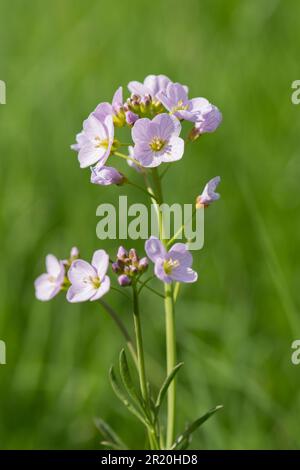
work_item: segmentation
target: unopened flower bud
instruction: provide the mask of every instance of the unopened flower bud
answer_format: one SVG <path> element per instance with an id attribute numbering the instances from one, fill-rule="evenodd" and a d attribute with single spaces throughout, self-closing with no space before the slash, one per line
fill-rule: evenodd
<path id="1" fill-rule="evenodd" d="M 105 185 L 114 185 L 112 184 L 120 185 L 125 182 L 125 179 L 123 175 L 114 168 L 112 167 L 107 167 L 105 166 L 97 168 L 97 166 L 91 169 L 92 172 L 91 175 L 91 182 L 95 184 L 107 186 Z"/>
<path id="2" fill-rule="evenodd" d="M 135 113 L 129 110 L 130 111 L 126 111 L 125 115 L 126 117 L 126 121 L 128 125 L 133 126 L 135 122 L 139 119 L 139 116 Z"/>
<path id="3" fill-rule="evenodd" d="M 117 253 L 117 257 L 118 259 L 123 260 L 127 257 L 128 257 L 128 253 L 126 249 L 122 246 L 120 246 Z"/>
<path id="4" fill-rule="evenodd" d="M 145 257 L 143 258 L 139 261 L 138 268 L 140 272 L 143 272 L 147 270 L 148 266 L 148 259 L 149 258 Z"/>
<path id="5" fill-rule="evenodd" d="M 77 247 L 72 247 L 70 254 L 70 258 L 73 259 L 75 259 L 79 257 L 79 251 Z"/>
<path id="6" fill-rule="evenodd" d="M 136 250 L 133 248 L 132 247 L 129 251 L 129 255 L 128 255 L 130 259 L 134 261 L 138 260 L 138 256 Z"/>
<path id="7" fill-rule="evenodd" d="M 118 273 L 120 273 L 122 269 L 119 262 L 118 261 L 113 263 L 112 264 L 112 268 L 113 272 Z"/>
<path id="8" fill-rule="evenodd" d="M 131 280 L 130 277 L 124 274 L 123 274 L 118 277 L 118 282 L 121 287 L 125 287 L 130 285 L 131 284 Z"/>

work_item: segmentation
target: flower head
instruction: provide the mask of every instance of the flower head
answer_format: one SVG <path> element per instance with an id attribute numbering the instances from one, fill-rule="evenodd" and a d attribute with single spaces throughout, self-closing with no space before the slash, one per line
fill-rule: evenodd
<path id="1" fill-rule="evenodd" d="M 103 120 L 98 119 L 93 113 L 84 121 L 82 132 L 77 135 L 76 139 L 77 143 L 70 147 L 78 152 L 78 159 L 80 163 L 80 167 L 83 168 L 87 167 L 96 163 L 100 166 L 104 165 L 111 151 L 114 139 L 114 129 L 112 115 L 106 115 Z"/>
<path id="2" fill-rule="evenodd" d="M 173 245 L 169 251 L 167 251 L 162 242 L 157 238 L 152 236 L 145 244 L 145 250 L 147 255 L 155 265 L 154 270 L 157 277 L 165 283 L 170 283 L 174 280 L 175 281 L 189 283 L 197 281 L 198 275 L 191 267 L 193 259 L 191 254 L 187 249 L 186 245 L 182 243 L 177 243 Z"/>
<path id="3" fill-rule="evenodd" d="M 158 92 L 165 91 L 168 84 L 171 83 L 170 79 L 164 75 L 150 75 L 145 78 L 143 83 L 137 81 L 133 81 L 129 82 L 128 87 L 129 91 L 134 94 L 140 96 L 146 95 L 150 95 L 152 99 L 157 98 Z"/>
<path id="4" fill-rule="evenodd" d="M 140 275 L 146 271 L 148 267 L 148 259 L 145 257 L 140 259 L 135 249 L 130 249 L 129 252 L 122 246 L 120 246 L 117 253 L 117 257 L 116 261 L 112 265 L 112 269 L 118 276 L 118 282 L 120 286 L 125 287 L 132 284 L 132 282 L 137 275 Z"/>
<path id="5" fill-rule="evenodd" d="M 172 117 L 165 113 L 157 115 L 154 119 L 143 118 L 138 120 L 135 124 L 132 130 L 132 137 L 135 144 L 134 149 L 134 157 L 145 167 L 155 167 L 159 165 L 163 162 L 170 162 L 178 160 L 182 158 L 184 150 L 184 141 L 179 136 L 181 130 L 181 126 L 179 122 L 176 118 Z"/>
<path id="6" fill-rule="evenodd" d="M 96 166 L 92 168 L 91 169 L 91 181 L 93 184 L 104 185 L 104 186 L 116 184 L 116 185 L 120 185 L 125 181 L 125 177 L 114 168 L 112 167 L 104 166 L 100 167 Z"/>
<path id="7" fill-rule="evenodd" d="M 218 108 L 212 104 L 208 103 L 207 105 L 203 106 L 194 127 L 191 131 L 189 135 L 190 140 L 195 140 L 201 135 L 205 133 L 211 133 L 215 131 L 222 122 L 222 115 Z"/>
<path id="8" fill-rule="evenodd" d="M 202 193 L 202 194 L 197 197 L 196 204 L 196 208 L 206 207 L 212 203 L 214 201 L 219 199 L 220 198 L 220 194 L 216 193 L 215 191 L 217 187 L 221 180 L 220 176 L 217 176 L 212 179 L 206 184 Z"/>
<path id="9" fill-rule="evenodd" d="M 37 298 L 42 301 L 47 301 L 51 299 L 58 294 L 62 287 L 64 283 L 65 271 L 65 267 L 63 261 L 59 260 L 53 255 L 49 254 L 46 258 L 46 270 L 47 272 L 39 276 L 34 283 L 35 287 L 35 294 Z"/>
<path id="10" fill-rule="evenodd" d="M 194 122 L 198 120 L 201 109 L 210 103 L 204 98 L 200 98 L 188 99 L 188 88 L 178 83 L 169 83 L 165 91 L 161 91 L 158 95 L 158 99 L 162 102 L 169 112 L 176 116 L 178 119 L 182 119 Z"/>
<path id="11" fill-rule="evenodd" d="M 107 293 L 110 287 L 110 279 L 106 274 L 109 262 L 109 255 L 103 250 L 96 250 L 93 256 L 91 264 L 83 260 L 78 259 L 73 262 L 68 272 L 68 277 L 71 284 L 67 293 L 67 300 L 72 303 L 85 301 L 89 300 L 93 301 L 99 299 L 106 293 Z"/>

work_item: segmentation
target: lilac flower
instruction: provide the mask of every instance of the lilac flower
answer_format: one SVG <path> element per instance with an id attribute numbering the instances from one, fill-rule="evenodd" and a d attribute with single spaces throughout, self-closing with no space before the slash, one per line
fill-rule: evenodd
<path id="1" fill-rule="evenodd" d="M 42 301 L 47 301 L 51 299 L 58 294 L 62 287 L 64 282 L 65 272 L 65 268 L 63 262 L 59 260 L 53 255 L 49 254 L 46 258 L 46 268 L 47 272 L 41 275 L 36 279 L 35 284 L 35 292 L 36 298 Z"/>
<path id="2" fill-rule="evenodd" d="M 145 244 L 145 250 L 147 255 L 155 265 L 154 270 L 156 276 L 165 283 L 170 283 L 174 280 L 175 281 L 189 283 L 197 281 L 198 276 L 196 272 L 192 270 L 191 266 L 193 261 L 191 253 L 187 249 L 186 245 L 182 243 L 177 243 L 173 245 L 171 249 L 167 251 L 162 242 L 157 238 L 152 236 Z"/>
<path id="3" fill-rule="evenodd" d="M 107 115 L 102 121 L 95 117 L 92 113 L 84 122 L 82 132 L 77 135 L 76 139 L 77 143 L 70 147 L 78 152 L 78 159 L 80 163 L 80 167 L 83 168 L 87 167 L 96 163 L 100 166 L 104 165 L 110 153 L 114 138 L 114 129 L 112 117 L 111 115 Z"/>
<path id="4" fill-rule="evenodd" d="M 216 176 L 207 183 L 201 195 L 198 196 L 196 202 L 196 208 L 206 207 L 212 203 L 214 201 L 219 199 L 221 195 L 215 192 L 216 188 L 220 182 L 221 180 L 220 176 Z"/>
<path id="5" fill-rule="evenodd" d="M 182 158 L 184 150 L 184 141 L 179 136 L 181 130 L 181 126 L 179 122 L 176 118 L 172 117 L 165 113 L 156 116 L 152 121 L 147 118 L 139 119 L 135 124 L 132 130 L 132 137 L 135 144 L 134 151 L 135 158 L 145 167 L 155 167 L 159 165 L 163 162 L 172 162 Z"/>
<path id="6" fill-rule="evenodd" d="M 188 99 L 188 91 L 186 87 L 178 83 L 169 83 L 165 91 L 161 91 L 158 95 L 158 98 L 167 109 L 169 111 L 179 119 L 183 119 L 194 122 L 198 120 L 201 109 L 209 104 L 208 100 L 204 98 L 198 98 Z"/>
<path id="7" fill-rule="evenodd" d="M 207 105 L 203 106 L 198 117 L 198 119 L 195 124 L 195 130 L 198 135 L 205 133 L 210 133 L 215 131 L 218 127 L 222 121 L 222 115 L 218 108 L 212 104 L 208 103 Z"/>
<path id="8" fill-rule="evenodd" d="M 100 167 L 96 166 L 92 168 L 91 169 L 91 182 L 95 184 L 107 186 L 105 185 L 111 185 L 115 184 L 118 185 L 122 184 L 125 180 L 125 177 L 114 168 L 112 167 L 104 166 Z"/>
<path id="9" fill-rule="evenodd" d="M 109 255 L 103 250 L 96 250 L 93 256 L 91 264 L 83 260 L 78 259 L 73 262 L 68 272 L 68 277 L 71 285 L 67 293 L 67 300 L 72 303 L 90 300 L 92 301 L 97 300 L 110 290 L 110 279 L 106 274 L 109 262 Z"/>
<path id="10" fill-rule="evenodd" d="M 164 75 L 150 75 L 145 78 L 144 83 L 141 83 L 137 81 L 132 81 L 128 83 L 128 88 L 130 92 L 139 96 L 150 95 L 152 99 L 157 98 L 158 92 L 165 91 L 168 84 L 171 83 L 170 79 Z"/>

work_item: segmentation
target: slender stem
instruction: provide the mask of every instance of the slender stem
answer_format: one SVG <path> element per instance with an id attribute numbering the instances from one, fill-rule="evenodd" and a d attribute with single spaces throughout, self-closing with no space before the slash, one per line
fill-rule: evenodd
<path id="1" fill-rule="evenodd" d="M 115 155 L 126 160 L 132 161 L 134 163 L 138 166 L 142 168 L 144 168 L 139 161 L 131 157 L 116 151 L 112 154 Z"/>
<path id="2" fill-rule="evenodd" d="M 167 366 L 167 374 L 168 376 L 176 364 L 176 344 L 175 323 L 174 306 L 172 288 L 172 284 L 165 284 L 165 311 L 166 333 L 166 344 Z M 166 442 L 166 448 L 170 449 L 173 443 L 175 427 L 175 416 L 176 394 L 176 384 L 174 378 L 168 389 L 167 395 L 168 403 L 167 433 Z"/>
<path id="3" fill-rule="evenodd" d="M 160 297 L 164 299 L 165 297 L 165 296 L 154 289 L 147 285 L 147 282 L 151 280 L 153 278 L 149 278 L 146 282 L 138 281 L 141 285 L 138 291 L 139 294 L 144 287 L 146 288 L 153 293 Z"/>
<path id="4" fill-rule="evenodd" d="M 149 403 L 148 392 L 146 377 L 144 358 L 144 354 L 142 336 L 142 332 L 140 318 L 138 298 L 138 293 L 135 285 L 133 285 L 133 310 L 134 324 L 136 339 L 137 356 L 138 362 L 139 377 L 140 385 L 142 396 L 147 407 Z"/>
<path id="5" fill-rule="evenodd" d="M 172 285 L 165 282 L 164 286 L 165 290 L 165 313 L 166 335 L 166 345 L 167 367 L 167 376 L 176 365 L 176 346 L 175 323 L 175 316 Z M 166 448 L 170 449 L 173 443 L 174 438 L 175 426 L 176 393 L 176 382 L 174 379 L 168 388 L 167 397 L 167 404 L 168 408 L 167 425 Z M 155 186 L 160 204 L 163 204 L 163 197 L 160 179 L 156 168 L 154 168 L 152 173 Z M 160 240 L 167 246 L 167 241 L 165 240 L 164 229 L 164 223 L 162 213 L 158 207 L 158 212 L 160 232 Z"/>
<path id="6" fill-rule="evenodd" d="M 117 313 L 107 304 L 104 300 L 100 299 L 99 302 L 108 314 L 109 314 L 116 324 L 124 337 L 129 351 L 130 352 L 135 364 L 138 369 L 138 360 L 135 349 L 133 345 L 132 340 L 128 331 L 124 324 Z"/>
<path id="7" fill-rule="evenodd" d="M 146 376 L 143 345 L 141 324 L 140 319 L 139 305 L 138 298 L 138 292 L 136 286 L 137 285 L 133 285 L 133 310 L 134 324 L 136 339 L 139 378 L 142 397 L 144 401 L 146 409 L 150 416 L 150 404 Z M 159 449 L 157 438 L 153 425 L 149 423 L 149 425 L 147 429 L 149 441 L 151 449 Z"/>
<path id="8" fill-rule="evenodd" d="M 188 221 L 181 225 L 181 226 L 171 239 L 168 241 L 167 246 L 168 247 L 179 237 L 184 229 L 186 224 L 190 222 L 194 217 L 196 213 L 197 209 L 195 208 L 192 213 L 192 215 L 188 220 Z"/>
<path id="9" fill-rule="evenodd" d="M 170 168 L 171 167 L 171 163 L 169 163 L 165 166 L 167 167 L 161 172 L 160 176 L 160 180 L 162 180 L 165 175 Z"/>
<path id="10" fill-rule="evenodd" d="M 175 305 L 179 292 L 181 283 L 180 285 L 180 282 L 176 282 L 173 294 L 173 301 Z"/>
<path id="11" fill-rule="evenodd" d="M 142 187 L 135 183 L 131 181 L 130 182 L 127 178 L 127 184 L 131 184 L 130 185 L 137 188 L 152 199 L 153 198 L 154 198 L 153 194 L 152 194 L 147 190 L 146 190 Z"/>

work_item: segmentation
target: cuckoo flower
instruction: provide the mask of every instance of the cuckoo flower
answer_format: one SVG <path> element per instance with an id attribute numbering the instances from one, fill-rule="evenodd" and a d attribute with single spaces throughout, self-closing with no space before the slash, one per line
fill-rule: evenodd
<path id="1" fill-rule="evenodd" d="M 109 255 L 103 250 L 97 250 L 93 256 L 91 264 L 83 260 L 78 259 L 73 262 L 68 272 L 68 277 L 71 285 L 67 293 L 67 300 L 72 303 L 85 301 L 89 300 L 93 301 L 98 299 L 104 295 L 110 289 L 110 279 L 106 274 L 109 262 Z"/>
<path id="2" fill-rule="evenodd" d="M 163 162 L 172 162 L 182 158 L 184 150 L 184 141 L 179 136 L 181 129 L 181 125 L 177 119 L 165 113 L 156 116 L 152 121 L 147 118 L 139 119 L 135 124 L 132 130 L 132 137 L 135 144 L 134 149 L 134 153 L 135 159 L 139 161 L 144 167 L 156 167 Z"/>
<path id="3" fill-rule="evenodd" d="M 196 208 L 206 207 L 212 203 L 214 201 L 219 199 L 221 195 L 215 192 L 216 188 L 222 179 L 218 176 L 216 176 L 207 183 L 201 195 L 198 196 L 196 202 Z"/>
<path id="4" fill-rule="evenodd" d="M 197 281 L 198 275 L 191 267 L 193 259 L 191 254 L 187 249 L 186 245 L 182 243 L 177 243 L 173 245 L 171 249 L 167 251 L 162 242 L 157 238 L 152 236 L 145 242 L 145 250 L 147 255 L 155 265 L 154 270 L 156 276 L 165 283 L 170 283 L 174 280 L 180 282 L 191 283 Z"/>
<path id="5" fill-rule="evenodd" d="M 65 269 L 63 261 L 58 260 L 54 255 L 50 254 L 46 258 L 46 268 L 47 272 L 41 275 L 36 279 L 35 284 L 35 294 L 37 298 L 42 301 L 47 301 L 51 299 L 58 294 L 62 287 L 64 282 L 65 273 Z"/>
<path id="6" fill-rule="evenodd" d="M 81 133 L 77 135 L 76 139 L 77 143 L 70 147 L 74 150 L 78 151 L 78 159 L 80 163 L 80 167 L 83 168 L 87 167 L 96 163 L 100 166 L 104 165 L 110 153 L 114 138 L 114 128 L 111 114 L 106 116 L 103 121 L 99 120 L 92 114 L 83 122 L 83 129 Z"/>
<path id="7" fill-rule="evenodd" d="M 125 177 L 114 168 L 112 167 L 104 166 L 100 167 L 96 166 L 97 167 L 91 168 L 91 183 L 92 183 L 105 186 L 114 184 L 118 185 L 122 184 L 125 180 Z"/>
<path id="8" fill-rule="evenodd" d="M 169 112 L 175 115 L 178 119 L 182 119 L 194 122 L 198 120 L 201 109 L 210 103 L 204 98 L 198 98 L 188 99 L 188 91 L 186 87 L 178 83 L 169 83 L 165 91 L 162 91 L 158 94 L 158 98 Z"/>
<path id="9" fill-rule="evenodd" d="M 195 124 L 194 134 L 199 135 L 205 133 L 210 133 L 215 131 L 221 123 L 222 119 L 222 115 L 218 108 L 212 104 L 208 103 L 207 105 L 203 106 L 199 114 L 198 119 Z"/>
<path id="10" fill-rule="evenodd" d="M 164 75 L 150 75 L 145 78 L 143 83 L 137 81 L 133 81 L 129 82 L 128 87 L 129 91 L 134 94 L 140 96 L 146 95 L 150 95 L 152 99 L 156 99 L 159 92 L 165 91 L 168 84 L 171 83 L 170 79 Z"/>

